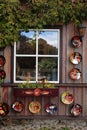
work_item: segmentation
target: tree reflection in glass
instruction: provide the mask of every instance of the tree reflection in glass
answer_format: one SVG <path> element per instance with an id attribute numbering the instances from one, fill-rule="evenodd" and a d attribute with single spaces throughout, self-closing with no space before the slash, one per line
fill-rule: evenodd
<path id="1" fill-rule="evenodd" d="M 38 67 L 39 72 L 38 75 L 38 80 L 42 79 L 40 78 L 45 78 L 49 81 L 57 81 L 57 68 L 58 70 L 57 65 L 57 58 L 53 57 L 55 58 L 45 58 L 47 57 L 43 58 L 45 57 L 41 57 L 39 58 Z"/>

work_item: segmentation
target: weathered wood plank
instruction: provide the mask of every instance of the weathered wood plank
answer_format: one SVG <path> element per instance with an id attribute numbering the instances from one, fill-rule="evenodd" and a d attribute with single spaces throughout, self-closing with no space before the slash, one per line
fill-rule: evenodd
<path id="1" fill-rule="evenodd" d="M 67 47 L 66 54 L 66 58 L 65 56 L 66 62 L 66 78 L 65 76 L 66 80 L 66 83 L 72 83 L 74 82 L 70 79 L 69 74 L 70 71 L 73 67 L 73 65 L 70 61 L 70 57 L 71 53 L 75 50 L 74 49 L 71 45 L 71 39 L 74 35 L 74 24 L 72 23 L 68 25 L 67 24 L 66 38 L 67 39 L 66 42 L 66 49 Z"/>
<path id="2" fill-rule="evenodd" d="M 11 72 L 12 74 L 11 69 L 12 65 L 11 67 L 12 62 L 11 59 L 12 61 L 11 56 L 11 48 L 12 47 L 8 46 L 4 49 L 4 56 L 6 60 L 6 62 L 4 66 L 4 69 L 6 73 L 5 83 L 6 81 L 7 83 L 11 82 Z"/>
<path id="3" fill-rule="evenodd" d="M 70 114 L 70 109 L 72 105 L 74 102 L 72 104 L 68 105 L 66 105 L 66 114 L 65 115 L 69 116 Z M 74 89 L 73 91 L 74 87 L 74 85 L 72 88 L 68 86 L 66 89 L 66 91 L 70 93 L 74 96 Z M 74 100 L 75 102 L 75 99 Z"/>
<path id="4" fill-rule="evenodd" d="M 83 88 L 82 103 L 83 111 L 82 113 L 84 117 L 87 116 L 87 88 Z"/>
<path id="5" fill-rule="evenodd" d="M 50 103 L 50 97 L 43 96 L 42 99 L 43 103 L 42 106 L 43 104 L 42 115 L 48 115 L 48 114 L 45 110 L 45 106 Z"/>
<path id="6" fill-rule="evenodd" d="M 66 91 L 66 87 L 60 87 L 59 90 L 59 102 L 58 100 L 59 106 L 58 104 L 59 108 L 59 112 L 58 110 L 59 113 L 57 114 L 61 115 L 65 115 L 66 106 L 61 102 L 61 96 L 64 91 Z"/>
<path id="7" fill-rule="evenodd" d="M 55 97 L 51 97 L 50 100 L 51 103 L 56 105 L 57 106 L 57 110 L 54 114 L 53 112 L 53 115 L 58 115 L 59 107 L 59 95 Z"/>
<path id="8" fill-rule="evenodd" d="M 3 87 L 2 90 L 2 101 L 7 103 L 8 101 L 8 88 L 7 87 Z"/>

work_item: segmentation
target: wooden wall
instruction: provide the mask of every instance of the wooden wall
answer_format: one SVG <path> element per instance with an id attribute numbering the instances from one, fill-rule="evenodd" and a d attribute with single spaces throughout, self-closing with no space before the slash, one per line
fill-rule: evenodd
<path id="1" fill-rule="evenodd" d="M 83 41 L 82 46 L 81 46 L 77 48 L 73 48 L 71 45 L 71 38 L 76 35 L 78 36 L 79 35 L 78 32 L 77 28 L 75 27 L 73 23 L 70 24 L 65 26 L 63 26 L 63 39 L 62 46 L 63 44 L 62 57 L 62 69 L 61 67 L 62 71 L 62 83 L 87 83 L 87 78 L 86 80 L 87 74 L 87 57 L 86 59 L 87 55 L 87 37 L 86 39 L 87 32 L 87 28 L 85 34 L 83 38 Z M 79 52 L 82 56 L 82 61 L 81 63 L 77 65 L 73 65 L 70 61 L 69 59 L 70 55 L 72 52 Z M 69 71 L 73 68 L 75 68 L 75 67 L 81 70 L 82 74 L 82 75 L 81 79 L 77 80 L 74 81 L 70 79 L 69 75 Z M 87 25 L 87 22 L 84 22 L 84 25 Z"/>
<path id="2" fill-rule="evenodd" d="M 64 91 L 68 91 L 72 93 L 74 96 L 74 103 L 78 103 L 83 106 L 83 111 L 81 117 L 85 118 L 86 116 L 87 118 L 87 101 L 86 103 L 87 95 L 87 84 L 86 86 L 87 81 L 86 77 L 87 77 L 87 40 L 86 36 L 87 34 L 87 29 L 83 38 L 83 42 L 81 47 L 77 48 L 76 49 L 71 47 L 71 39 L 74 35 L 78 35 L 78 33 L 77 29 L 74 25 L 73 23 L 72 23 L 68 25 L 64 25 L 62 31 L 62 35 L 61 39 L 60 48 L 62 48 L 60 53 L 61 55 L 61 60 L 60 64 L 61 74 L 60 80 L 62 85 L 59 85 L 59 91 L 58 96 L 54 97 L 19 97 L 15 97 L 13 93 L 13 85 L 6 85 L 1 88 L 0 87 L 1 99 L 2 102 L 6 102 L 11 106 L 12 103 L 16 100 L 20 100 L 25 104 L 25 108 L 22 113 L 18 114 L 14 113 L 15 112 L 10 111 L 9 115 L 12 116 L 19 118 L 23 116 L 25 117 L 23 118 L 32 118 L 39 115 L 41 117 L 42 117 L 46 116 L 51 118 L 44 110 L 44 106 L 46 103 L 53 102 L 58 106 L 58 110 L 54 117 L 59 117 L 59 115 L 62 119 L 70 117 L 70 113 L 69 108 L 70 110 L 70 105 L 64 105 L 61 101 L 60 99 L 61 95 Z M 3 68 L 5 70 L 6 74 L 5 83 L 12 83 L 13 75 L 13 67 L 12 69 L 13 64 L 13 60 L 11 48 L 12 47 L 8 46 L 3 50 L 5 51 L 0 51 L 0 54 L 5 56 L 6 60 L 6 62 Z M 42 105 L 42 109 L 39 114 L 34 115 L 29 112 L 28 109 L 28 103 L 33 100 L 39 100 Z M 80 69 L 82 73 L 82 78 L 76 81 L 71 80 L 69 76 L 69 71 L 74 67 L 76 67 Z M 70 62 L 69 57 L 72 52 L 74 52 L 75 51 L 81 53 L 82 57 L 82 62 L 78 65 L 74 65 L 71 63 Z M 84 25 L 87 25 L 87 22 L 85 21 L 84 20 Z M 78 83 L 80 85 L 75 85 Z M 82 84 L 85 83 L 85 85 Z"/>

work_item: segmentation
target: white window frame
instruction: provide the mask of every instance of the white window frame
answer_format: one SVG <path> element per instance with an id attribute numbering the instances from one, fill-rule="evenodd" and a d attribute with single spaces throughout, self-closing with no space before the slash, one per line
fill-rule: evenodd
<path id="1" fill-rule="evenodd" d="M 38 35 L 38 32 L 39 31 L 58 31 L 58 54 L 56 55 L 38 55 L 37 51 L 38 53 L 38 37 L 36 41 L 36 65 L 37 63 L 36 70 L 36 81 L 32 81 L 31 80 L 31 84 L 33 82 L 33 83 L 37 82 L 38 76 L 37 74 L 38 70 L 38 57 L 57 57 L 58 59 L 58 65 L 57 63 L 58 67 L 58 74 L 57 72 L 58 80 L 56 81 L 49 81 L 49 83 L 59 83 L 59 77 L 60 79 L 59 75 L 60 71 L 59 72 L 60 64 L 60 29 L 44 29 L 40 30 L 35 30 L 37 32 L 36 35 Z M 14 77 L 13 75 L 14 79 L 13 77 L 14 83 L 23 83 L 27 81 L 16 81 L 16 57 L 31 57 L 35 56 L 35 55 L 32 55 L 28 54 L 30 55 L 26 54 L 22 55 L 24 54 L 16 54 L 16 41 L 14 44 Z M 33 30 L 35 29 L 31 29 L 28 31 Z"/>

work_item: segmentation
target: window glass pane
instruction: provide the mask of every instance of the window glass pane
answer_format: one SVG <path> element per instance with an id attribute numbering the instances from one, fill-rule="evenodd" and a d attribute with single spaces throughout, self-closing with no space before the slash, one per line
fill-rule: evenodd
<path id="1" fill-rule="evenodd" d="M 26 80 L 35 81 L 36 79 L 36 72 L 35 74 L 36 68 L 35 69 L 36 65 L 36 58 L 34 57 L 17 57 L 16 60 L 16 79 L 17 81 L 21 80 L 25 81 Z"/>
<path id="2" fill-rule="evenodd" d="M 19 54 L 35 54 L 36 52 L 36 32 L 35 31 L 31 31 L 27 32 L 22 31 L 20 34 L 19 42 L 17 43 L 16 48 L 16 53 Z"/>
<path id="3" fill-rule="evenodd" d="M 38 82 L 36 81 L 41 81 L 41 79 L 45 78 L 49 81 L 56 82 L 54 81 L 59 81 L 59 58 L 59 50 L 60 34 L 60 30 L 58 29 L 44 29 L 42 30 L 29 30 L 28 32 L 24 31 L 21 31 L 19 40 L 14 47 L 14 63 L 16 63 L 16 65 L 14 65 L 14 81 L 17 82 L 24 81 L 28 80 Z"/>
<path id="4" fill-rule="evenodd" d="M 59 35 L 58 31 L 41 31 L 39 32 L 38 45 L 38 54 L 49 55 L 49 54 L 52 55 L 57 55 L 58 53 L 58 40 L 59 36 L 58 33 Z"/>
<path id="5" fill-rule="evenodd" d="M 47 78 L 48 81 L 57 81 L 58 79 L 57 75 L 58 75 L 57 69 L 58 71 L 58 64 L 57 66 L 58 60 L 58 58 L 50 57 L 52 58 L 40 57 L 39 56 L 38 63 L 38 72 L 39 70 L 38 76 L 38 80 L 41 80 L 43 78 Z"/>

